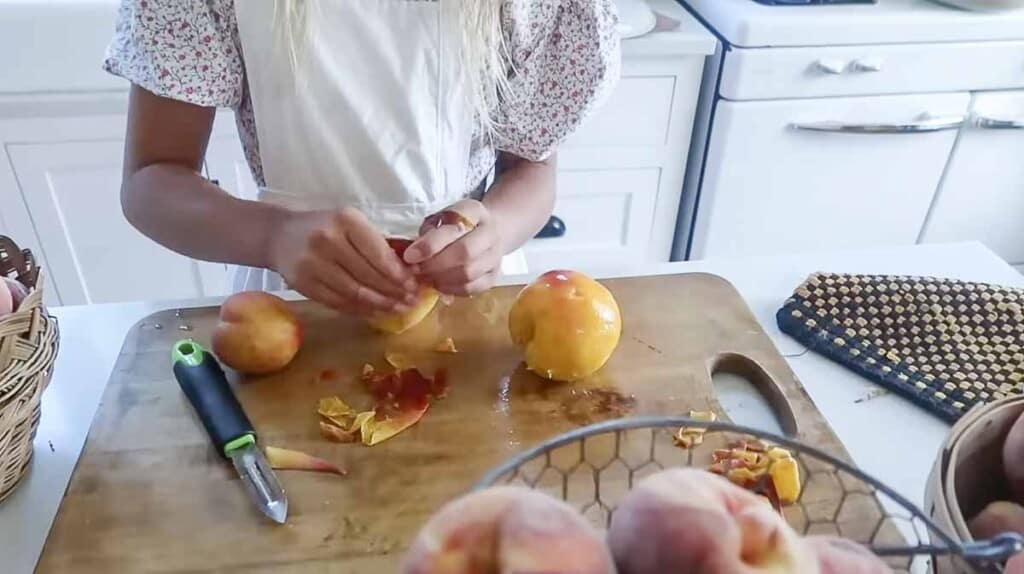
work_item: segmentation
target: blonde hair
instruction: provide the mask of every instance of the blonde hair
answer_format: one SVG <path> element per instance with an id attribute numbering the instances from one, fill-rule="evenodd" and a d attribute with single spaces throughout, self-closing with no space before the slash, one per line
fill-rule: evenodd
<path id="1" fill-rule="evenodd" d="M 453 3 L 459 3 L 459 27 L 461 34 L 461 68 L 466 74 L 466 93 L 469 105 L 478 124 L 480 137 L 491 140 L 503 127 L 497 113 L 499 103 L 512 97 L 509 77 L 513 72 L 512 59 L 505 40 L 502 9 L 504 0 L 437 0 L 443 9 Z M 282 48 L 292 71 L 299 70 L 312 34 L 311 26 L 321 2 L 342 0 L 275 0 L 274 9 L 275 42 Z"/>

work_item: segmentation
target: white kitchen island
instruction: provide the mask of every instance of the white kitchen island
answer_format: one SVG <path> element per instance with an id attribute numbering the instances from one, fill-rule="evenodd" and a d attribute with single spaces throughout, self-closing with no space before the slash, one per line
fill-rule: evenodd
<path id="1" fill-rule="evenodd" d="M 914 502 L 922 501 L 926 478 L 948 425 L 899 397 L 871 392 L 880 388 L 820 356 L 805 352 L 801 346 L 778 331 L 773 315 L 796 286 L 815 271 L 938 276 L 1024 287 L 1024 277 L 979 243 L 963 243 L 882 250 L 662 264 L 625 269 L 582 269 L 598 277 L 706 272 L 723 276 L 738 288 L 822 412 L 862 470 L 877 477 Z M 218 299 L 55 308 L 61 326 L 61 348 L 53 380 L 43 397 L 43 417 L 35 443 L 35 457 L 31 471 L 15 493 L 0 506 L 0 552 L 6 573 L 19 574 L 33 571 L 79 454 L 125 335 L 138 321 L 158 310 L 216 304 Z M 507 284 L 527 281 L 528 277 L 505 278 Z"/>

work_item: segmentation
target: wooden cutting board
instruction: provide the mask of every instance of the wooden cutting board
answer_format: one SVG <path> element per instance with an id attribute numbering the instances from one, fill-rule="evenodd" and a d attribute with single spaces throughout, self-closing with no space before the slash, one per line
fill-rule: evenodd
<path id="1" fill-rule="evenodd" d="M 262 517 L 246 497 L 232 467 L 216 455 L 172 376 L 169 351 L 176 340 L 189 336 L 206 345 L 216 321 L 217 308 L 161 312 L 142 321 L 129 332 L 38 566 L 39 572 L 395 572 L 403 552 L 425 520 L 445 502 L 467 491 L 487 470 L 524 449 L 573 428 L 618 415 L 661 414 L 687 415 L 690 410 L 721 410 L 710 381 L 712 369 L 734 370 L 756 383 L 774 405 L 784 429 L 806 442 L 846 459 L 844 449 L 734 288 L 721 278 L 706 273 L 606 281 L 621 307 L 625 327 L 619 347 L 606 367 L 591 379 L 572 385 L 547 383 L 524 371 L 507 335 L 507 312 L 519 288 L 505 287 L 437 309 L 422 325 L 396 338 L 374 333 L 358 321 L 336 315 L 310 303 L 295 303 L 307 338 L 294 364 L 281 374 L 237 382 L 235 391 L 258 431 L 260 443 L 306 451 L 348 468 L 348 477 L 291 471 L 278 471 L 291 507 L 287 524 L 278 527 Z M 458 354 L 417 353 L 421 360 L 449 369 L 449 397 L 434 404 L 419 425 L 376 447 L 331 444 L 319 436 L 316 406 L 319 398 L 336 394 L 353 403 L 368 400 L 357 378 L 365 362 L 384 367 L 385 349 L 427 349 L 449 335 L 458 346 Z"/>

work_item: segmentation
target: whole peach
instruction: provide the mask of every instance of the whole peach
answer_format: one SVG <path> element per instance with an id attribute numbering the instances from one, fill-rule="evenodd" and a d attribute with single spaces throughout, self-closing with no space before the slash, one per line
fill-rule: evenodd
<path id="1" fill-rule="evenodd" d="M 988 505 L 976 516 L 969 521 L 968 526 L 973 537 L 977 540 L 988 539 L 1007 532 L 1013 532 L 1024 534 L 1024 507 L 1016 503 L 1005 501 L 996 501 Z"/>
<path id="2" fill-rule="evenodd" d="M 608 551 L 600 535 L 572 508 L 563 502 L 533 490 L 515 487 L 496 487 L 471 494 L 446 505 L 423 528 L 404 560 L 402 574 L 521 574 L 544 573 L 577 574 L 615 574 Z"/>
<path id="3" fill-rule="evenodd" d="M 815 573 L 817 569 L 814 552 L 788 525 L 780 515 L 756 496 L 718 476 L 696 469 L 672 469 L 655 474 L 642 481 L 622 502 L 614 514 L 608 536 L 611 549 L 619 574 L 659 574 L 673 572 L 696 574 Z"/>
<path id="4" fill-rule="evenodd" d="M 281 370 L 291 362 L 301 346 L 302 332 L 300 323 L 285 301 L 273 295 L 264 292 L 250 291 L 232 295 L 221 306 L 218 323 L 212 337 L 212 349 L 221 362 L 237 371 L 250 374 L 266 374 Z"/>
<path id="5" fill-rule="evenodd" d="M 622 329 L 620 310 L 612 294 L 602 285 L 584 274 L 573 271 L 551 271 L 542 275 L 518 294 L 509 314 L 509 328 L 512 341 L 522 350 L 527 367 L 538 375 L 552 380 L 573 381 L 589 376 L 604 366 L 618 344 Z"/>

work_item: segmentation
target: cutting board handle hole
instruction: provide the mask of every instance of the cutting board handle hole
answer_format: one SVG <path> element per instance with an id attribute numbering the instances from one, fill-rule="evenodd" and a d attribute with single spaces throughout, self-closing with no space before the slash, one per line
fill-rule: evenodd
<path id="1" fill-rule="evenodd" d="M 734 353 L 724 353 L 716 358 L 710 368 L 710 375 L 713 388 L 718 400 L 725 412 L 734 423 L 772 433 L 793 437 L 797 435 L 798 429 L 792 409 L 779 386 L 759 364 L 750 358 Z"/>

